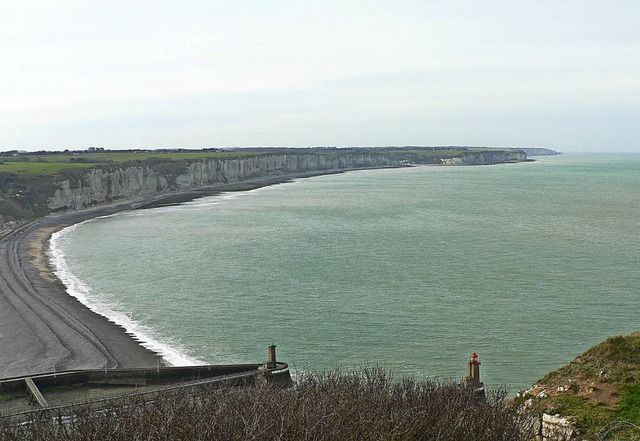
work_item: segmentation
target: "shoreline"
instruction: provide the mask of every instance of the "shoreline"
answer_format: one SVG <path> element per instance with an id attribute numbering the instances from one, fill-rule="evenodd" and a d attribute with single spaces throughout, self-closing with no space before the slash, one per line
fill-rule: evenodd
<path id="1" fill-rule="evenodd" d="M 308 177 L 340 173 L 353 170 L 328 170 L 323 172 L 276 176 L 252 181 L 224 184 L 178 192 L 147 196 L 94 207 L 85 210 L 51 214 L 27 224 L 0 240 L 0 254 L 5 262 L 0 268 L 0 366 L 0 379 L 77 369 L 152 368 L 167 364 L 160 354 L 148 349 L 122 326 L 95 312 L 68 293 L 67 288 L 55 274 L 47 255 L 52 234 L 65 228 L 90 219 L 123 211 L 175 205 L 196 199 L 228 192 L 246 191 Z"/>

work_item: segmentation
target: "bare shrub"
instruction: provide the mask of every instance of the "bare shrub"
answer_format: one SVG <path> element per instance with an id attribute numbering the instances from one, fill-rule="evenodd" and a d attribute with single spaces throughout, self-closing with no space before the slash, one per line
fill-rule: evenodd
<path id="1" fill-rule="evenodd" d="M 336 371 L 303 375 L 292 388 L 286 389 L 263 383 L 239 388 L 205 388 L 194 391 L 171 390 L 149 397 L 135 397 L 115 402 L 107 408 L 97 411 L 88 406 L 77 410 L 73 418 L 63 419 L 50 411 L 43 411 L 36 420 L 24 425 L 11 425 L 0 419 L 0 438 L 10 440 L 48 439 L 67 440 L 209 440 L 214 439 L 237 440 L 457 440 L 529 440 L 533 437 L 525 416 L 519 414 L 509 403 L 504 390 L 489 393 L 485 400 L 472 389 L 455 383 L 443 383 L 402 378 L 396 380 L 382 368 L 367 368 L 351 373 Z"/>

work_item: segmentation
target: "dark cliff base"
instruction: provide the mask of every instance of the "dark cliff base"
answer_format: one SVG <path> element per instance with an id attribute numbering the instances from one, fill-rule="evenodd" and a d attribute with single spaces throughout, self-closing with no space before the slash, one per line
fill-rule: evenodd
<path id="1" fill-rule="evenodd" d="M 220 194 L 228 192 L 247 191 L 271 185 L 279 184 L 291 181 L 297 179 L 330 174 L 337 174 L 346 172 L 349 170 L 326 170 L 328 171 L 316 172 L 298 173 L 294 174 L 268 177 L 242 182 L 230 183 L 220 183 L 200 188 L 173 192 L 153 197 L 154 200 L 136 206 L 137 209 L 146 209 L 165 206 L 176 205 L 196 199 Z"/>

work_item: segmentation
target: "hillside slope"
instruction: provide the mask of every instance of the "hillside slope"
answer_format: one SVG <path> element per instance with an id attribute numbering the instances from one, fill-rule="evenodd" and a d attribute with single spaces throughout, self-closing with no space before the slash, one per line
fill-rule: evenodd
<path id="1" fill-rule="evenodd" d="M 584 439 L 625 439 L 640 440 L 640 428 L 636 429 L 632 425 L 640 426 L 640 330 L 630 334 L 612 337 L 592 347 L 565 366 L 548 374 L 534 384 L 532 388 L 520 394 L 519 399 L 528 407 L 538 414 L 558 414 L 564 416 L 575 416 L 575 424 Z M 601 437 L 608 433 L 606 438 Z"/>

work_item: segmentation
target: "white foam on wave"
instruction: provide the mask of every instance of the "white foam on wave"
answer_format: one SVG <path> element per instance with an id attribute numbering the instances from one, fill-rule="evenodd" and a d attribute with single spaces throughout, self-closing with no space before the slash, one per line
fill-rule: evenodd
<path id="1" fill-rule="evenodd" d="M 250 196 L 259 192 L 276 189 L 282 186 L 290 185 L 294 182 L 286 182 L 270 185 L 249 190 L 229 192 L 211 196 L 207 196 L 182 203 L 171 208 L 175 209 L 186 209 L 201 208 L 221 204 L 240 198 Z M 158 207 L 151 210 L 160 210 L 167 207 Z"/>
<path id="2" fill-rule="evenodd" d="M 80 225 L 102 218 L 117 216 L 133 217 L 142 216 L 148 216 L 149 211 L 164 213 L 192 208 L 201 208 L 225 203 L 238 198 L 249 196 L 258 192 L 291 184 L 297 181 L 291 181 L 257 188 L 251 190 L 223 193 L 217 195 L 200 198 L 176 205 L 158 207 L 145 210 L 134 210 L 121 212 L 94 218 L 72 225 L 52 234 L 47 253 L 55 274 L 65 286 L 69 295 L 73 296 L 92 311 L 103 316 L 122 327 L 145 347 L 159 354 L 168 365 L 175 366 L 188 366 L 205 364 L 205 362 L 194 357 L 187 355 L 185 349 L 181 348 L 179 343 L 158 336 L 157 331 L 136 321 L 126 313 L 121 305 L 108 302 L 72 272 L 66 260 L 66 256 L 62 245 L 67 237 Z"/>
<path id="3" fill-rule="evenodd" d="M 72 273 L 66 260 L 62 245 L 66 237 L 81 224 L 76 224 L 52 234 L 47 255 L 54 269 L 54 273 L 67 288 L 67 293 L 77 299 L 84 305 L 94 312 L 103 316 L 122 327 L 139 341 L 142 346 L 157 353 L 171 366 L 188 366 L 206 364 L 201 360 L 187 355 L 178 343 L 163 341 L 156 336 L 157 332 L 150 327 L 143 325 L 132 318 L 116 304 L 110 304 L 101 299 L 99 293 L 94 292 L 92 288 Z M 92 219 L 84 222 L 92 222 Z"/>
<path id="4" fill-rule="evenodd" d="M 208 196 L 183 203 L 174 208 L 180 209 L 191 208 L 200 208 L 223 203 L 236 199 L 242 196 L 244 192 L 234 192 L 232 193 L 224 193 L 217 195 L 212 196 Z"/>

